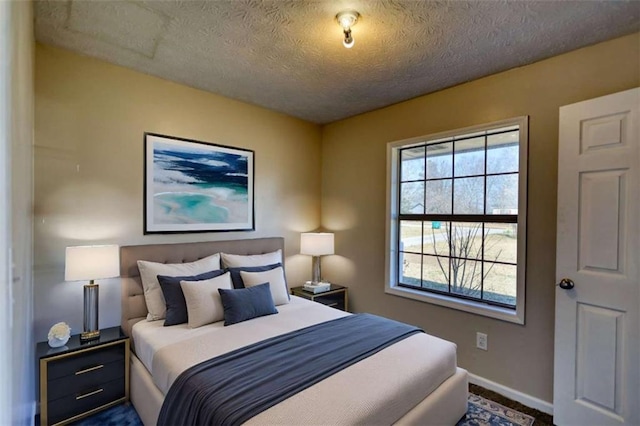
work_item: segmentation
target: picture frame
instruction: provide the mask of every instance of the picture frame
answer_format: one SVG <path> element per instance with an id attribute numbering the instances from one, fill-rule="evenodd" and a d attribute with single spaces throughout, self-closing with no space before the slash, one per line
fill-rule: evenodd
<path id="1" fill-rule="evenodd" d="M 254 151 L 246 149 L 148 132 L 144 132 L 144 234 L 154 234 L 208 232 L 251 231 L 255 230 L 254 200 Z"/>

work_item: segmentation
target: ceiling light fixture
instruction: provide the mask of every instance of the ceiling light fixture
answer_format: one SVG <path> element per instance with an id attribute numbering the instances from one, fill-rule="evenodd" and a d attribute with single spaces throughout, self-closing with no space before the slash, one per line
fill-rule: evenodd
<path id="1" fill-rule="evenodd" d="M 351 48 L 354 44 L 354 40 L 351 31 L 351 27 L 355 25 L 359 19 L 360 15 L 357 11 L 352 10 L 349 10 L 338 13 L 336 16 L 336 20 L 343 29 L 344 35 L 343 45 L 347 48 Z"/>

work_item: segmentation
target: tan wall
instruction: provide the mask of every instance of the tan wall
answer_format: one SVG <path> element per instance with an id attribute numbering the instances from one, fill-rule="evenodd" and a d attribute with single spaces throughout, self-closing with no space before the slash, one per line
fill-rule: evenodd
<path id="1" fill-rule="evenodd" d="M 563 105 L 640 86 L 640 36 L 634 34 L 468 83 L 326 126 L 323 130 L 322 159 L 322 225 L 336 232 L 336 256 L 325 258 L 323 273 L 329 279 L 349 286 L 351 305 L 356 311 L 368 311 L 422 326 L 426 331 L 457 343 L 459 364 L 475 374 L 546 401 L 552 401 L 553 361 L 557 155 L 558 141 L 558 108 Z M 526 311 L 526 325 L 522 326 L 390 295 L 384 294 L 386 179 L 386 146 L 388 142 L 514 117 L 529 114 L 529 185 Z M 487 332 L 489 349 L 485 352 L 475 348 L 475 331 Z"/>
<path id="2" fill-rule="evenodd" d="M 36 117 L 35 154 L 35 340 L 45 340 L 48 328 L 57 321 L 68 321 L 75 332 L 82 331 L 82 283 L 63 283 L 65 246 L 97 243 L 136 244 L 214 240 L 282 236 L 286 238 L 287 274 L 292 284 L 309 278 L 310 258 L 299 255 L 299 232 L 313 230 L 320 224 L 320 163 L 321 131 L 319 126 L 264 109 L 211 94 L 44 45 L 37 45 L 35 88 Z M 255 232 L 216 233 L 143 236 L 143 135 L 145 131 L 234 146 L 255 150 Z M 119 288 L 109 279 L 100 286 L 100 327 L 119 325 L 120 319 Z"/>

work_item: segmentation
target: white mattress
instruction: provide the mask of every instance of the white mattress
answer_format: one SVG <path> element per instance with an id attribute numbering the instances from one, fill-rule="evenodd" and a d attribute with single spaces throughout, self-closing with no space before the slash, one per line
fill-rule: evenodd
<path id="1" fill-rule="evenodd" d="M 189 328 L 186 323 L 174 326 L 164 327 L 164 321 L 140 321 L 133 326 L 132 335 L 135 345 L 136 355 L 151 374 L 153 374 L 153 363 L 154 355 L 163 347 L 214 333 L 220 344 L 209 358 L 261 340 L 318 323 L 345 316 L 350 314 L 333 308 L 328 309 L 322 305 L 296 296 L 292 296 L 289 304 L 277 306 L 278 314 L 259 318 L 225 327 L 222 321 L 193 329 Z"/>
<path id="2" fill-rule="evenodd" d="M 456 346 L 452 343 L 421 332 L 403 340 L 343 370 L 252 418 L 248 424 L 286 424 L 294 412 L 300 423 L 317 424 L 392 424 L 427 396 L 456 371 Z M 349 314 L 292 295 L 290 304 L 278 306 L 278 314 L 259 318 L 226 327 L 221 322 L 190 330 L 186 325 L 163 327 L 163 321 L 148 322 L 142 321 L 135 324 L 132 331 L 138 358 L 152 374 L 155 384 L 164 395 L 178 375 L 191 366 L 208 359 L 261 340 L 321 322 L 344 316 Z"/>

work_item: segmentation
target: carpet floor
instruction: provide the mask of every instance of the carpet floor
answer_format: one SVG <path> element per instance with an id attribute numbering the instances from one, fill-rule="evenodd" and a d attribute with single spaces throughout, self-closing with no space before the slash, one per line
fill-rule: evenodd
<path id="1" fill-rule="evenodd" d="M 461 419 L 456 426 L 530 426 L 534 424 L 538 426 L 553 426 L 552 417 L 510 400 L 498 394 L 471 384 L 468 402 L 468 410 L 465 418 Z M 72 424 L 74 426 L 142 426 L 142 422 L 131 404 L 121 404 Z"/>

